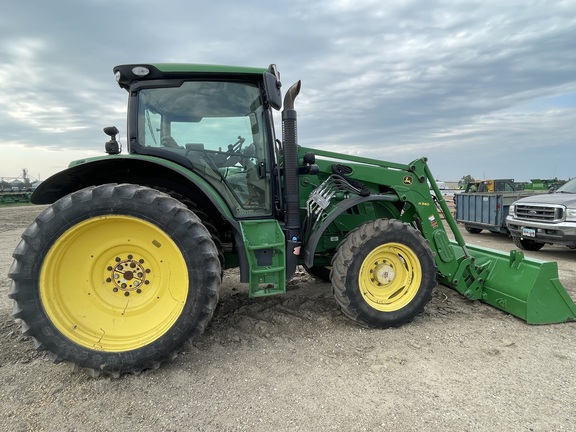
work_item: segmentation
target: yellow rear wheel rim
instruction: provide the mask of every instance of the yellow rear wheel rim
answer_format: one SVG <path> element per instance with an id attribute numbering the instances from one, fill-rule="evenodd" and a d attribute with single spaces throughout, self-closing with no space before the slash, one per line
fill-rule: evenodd
<path id="1" fill-rule="evenodd" d="M 416 295 L 420 287 L 422 279 L 422 270 L 419 259 L 412 249 L 400 243 L 386 243 L 374 249 L 363 261 L 360 269 L 359 280 L 359 286 L 363 299 L 373 308 L 385 312 L 393 312 L 404 308 Z"/>
<path id="2" fill-rule="evenodd" d="M 182 312 L 188 296 L 188 275 L 186 262 L 178 247 L 166 233 L 155 225 L 138 218 L 119 215 L 108 215 L 85 220 L 66 231 L 52 246 L 45 257 L 40 276 L 40 297 L 48 317 L 54 325 L 65 337 L 81 346 L 99 351 L 120 352 L 132 350 L 147 345 L 161 337 L 172 327 Z"/>

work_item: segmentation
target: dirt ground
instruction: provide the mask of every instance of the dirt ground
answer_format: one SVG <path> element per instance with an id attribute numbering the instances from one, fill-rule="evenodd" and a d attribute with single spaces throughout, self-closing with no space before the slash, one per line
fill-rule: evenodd
<path id="1" fill-rule="evenodd" d="M 287 296 L 247 299 L 247 289 L 234 271 L 227 271 L 218 310 L 208 330 L 174 360 L 155 371 L 119 379 L 94 378 L 65 364 L 53 364 L 45 353 L 35 351 L 32 341 L 22 335 L 11 315 L 12 304 L 8 297 L 11 254 L 24 228 L 41 211 L 40 207 L 0 208 L 0 431 L 113 431 L 124 430 L 159 431 L 377 431 L 576 431 L 576 322 L 534 327 L 482 303 L 468 301 L 447 287 L 439 286 L 426 310 L 413 323 L 394 330 L 368 330 L 360 327 L 340 314 L 327 283 L 316 281 L 300 271 L 290 283 Z M 576 300 L 576 250 L 547 246 L 540 251 L 525 255 L 559 262 L 560 280 Z M 508 237 L 484 232 L 473 236 L 464 232 L 467 242 L 506 251 L 515 248 Z"/>

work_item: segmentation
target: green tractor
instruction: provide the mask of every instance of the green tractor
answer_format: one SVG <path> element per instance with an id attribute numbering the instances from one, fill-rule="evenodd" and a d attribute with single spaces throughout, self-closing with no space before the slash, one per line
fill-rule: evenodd
<path id="1" fill-rule="evenodd" d="M 67 361 L 98 374 L 113 376 L 155 368 L 174 357 L 183 345 L 206 329 L 216 307 L 224 269 L 237 267 L 251 297 L 282 294 L 299 264 L 320 278 L 331 281 L 335 300 L 346 316 L 365 326 L 383 328 L 405 324 L 425 309 L 438 282 L 453 288 L 469 299 L 478 299 L 534 324 L 576 320 L 576 307 L 558 279 L 556 264 L 526 259 L 519 250 L 508 254 L 466 245 L 423 157 L 407 165 L 300 147 L 297 142 L 297 119 L 294 102 L 300 90 L 300 81 L 290 87 L 282 101 L 280 77 L 275 65 L 259 68 L 181 64 L 135 64 L 114 67 L 117 83 L 128 92 L 127 152 L 122 153 L 116 126 L 103 129 L 109 138 L 104 156 L 72 162 L 68 168 L 44 181 L 31 196 L 32 203 L 49 205 L 24 233 L 13 255 L 11 298 L 15 301 L 14 316 L 22 321 L 23 333 L 35 339 L 38 349 L 48 350 L 56 361 Z M 282 109 L 282 141 L 275 138 L 273 111 Z M 450 241 L 445 224 L 455 239 Z"/>

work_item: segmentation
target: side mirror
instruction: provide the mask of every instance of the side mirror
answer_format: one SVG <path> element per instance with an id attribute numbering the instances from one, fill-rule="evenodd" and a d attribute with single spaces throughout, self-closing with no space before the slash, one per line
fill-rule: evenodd
<path id="1" fill-rule="evenodd" d="M 114 126 L 113 126 L 103 128 L 104 133 L 110 137 L 110 140 L 105 143 L 105 150 L 107 154 L 120 154 L 121 150 L 119 142 L 116 140 L 116 136 L 120 131 Z"/>
<path id="2" fill-rule="evenodd" d="M 103 130 L 105 134 L 111 137 L 115 137 L 119 132 L 119 131 L 115 126 L 111 126 L 109 127 L 105 127 Z"/>
<path id="3" fill-rule="evenodd" d="M 264 85 L 266 101 L 271 107 L 277 110 L 280 110 L 282 106 L 282 97 L 280 89 L 281 87 L 280 75 L 275 65 L 270 65 L 268 72 L 264 73 Z"/>

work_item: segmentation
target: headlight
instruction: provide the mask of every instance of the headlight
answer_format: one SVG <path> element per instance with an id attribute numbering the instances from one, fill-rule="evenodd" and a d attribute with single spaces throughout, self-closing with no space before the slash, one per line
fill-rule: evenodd
<path id="1" fill-rule="evenodd" d="M 515 216 L 515 205 L 513 204 L 512 203 L 509 207 L 509 215 L 514 216 Z"/>
<path id="2" fill-rule="evenodd" d="M 569 221 L 576 221 L 576 208 L 567 208 L 566 211 L 566 220 Z"/>

